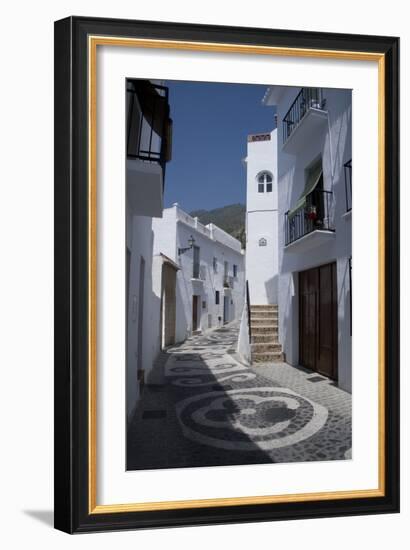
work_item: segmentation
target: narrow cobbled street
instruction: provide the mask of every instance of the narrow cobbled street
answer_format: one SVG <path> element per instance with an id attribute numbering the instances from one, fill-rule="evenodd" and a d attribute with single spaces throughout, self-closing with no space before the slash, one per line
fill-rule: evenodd
<path id="1" fill-rule="evenodd" d="M 292 367 L 284 363 L 258 364 L 252 368 L 241 364 L 235 353 L 239 324 L 235 322 L 222 328 L 192 337 L 182 344 L 170 348 L 159 357 L 154 367 L 152 379 L 144 386 L 138 408 L 129 426 L 127 452 L 127 469 L 145 469 L 324 460 L 339 460 L 351 457 L 351 396 L 337 387 L 332 381 L 306 369 Z"/>

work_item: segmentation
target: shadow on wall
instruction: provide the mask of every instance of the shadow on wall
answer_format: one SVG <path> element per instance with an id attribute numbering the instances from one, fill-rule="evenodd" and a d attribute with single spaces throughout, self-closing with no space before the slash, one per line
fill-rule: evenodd
<path id="1" fill-rule="evenodd" d="M 265 289 L 267 301 L 267 304 L 277 304 L 278 302 L 278 275 L 274 275 L 272 278 L 268 279 L 265 283 Z"/>
<path id="2" fill-rule="evenodd" d="M 349 259 L 345 259 L 342 280 L 340 287 L 340 292 L 338 296 L 338 349 L 339 353 L 338 368 L 338 381 L 337 385 L 348 392 L 352 392 L 352 370 L 351 325 L 352 320 L 351 315 L 351 295 L 349 265 Z"/>
<path id="3" fill-rule="evenodd" d="M 188 282 L 185 280 L 181 271 L 178 271 L 176 279 L 176 314 L 175 335 L 176 343 L 182 343 L 189 336 L 191 329 L 191 323 L 192 319 L 187 317 L 187 311 L 192 310 L 192 300 L 189 288 L 188 287 Z"/>
<path id="4" fill-rule="evenodd" d="M 128 333 L 128 344 L 132 361 L 128 361 L 126 367 L 127 406 L 128 418 L 132 416 L 140 396 L 141 382 L 149 378 L 154 362 L 160 351 L 161 319 L 160 317 L 161 309 L 161 299 L 151 290 L 149 294 L 145 294 L 143 307 L 144 313 L 142 320 L 142 351 L 140 359 L 138 356 L 138 309 L 137 311 L 136 318 L 131 320 L 131 329 Z"/>

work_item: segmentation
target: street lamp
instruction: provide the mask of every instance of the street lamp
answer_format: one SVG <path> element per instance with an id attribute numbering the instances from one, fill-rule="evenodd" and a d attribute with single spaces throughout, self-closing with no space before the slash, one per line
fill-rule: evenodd
<path id="1" fill-rule="evenodd" d="M 178 255 L 181 255 L 187 251 L 193 248 L 195 241 L 195 240 L 192 235 L 191 235 L 188 241 L 189 246 L 184 248 L 178 248 Z"/>

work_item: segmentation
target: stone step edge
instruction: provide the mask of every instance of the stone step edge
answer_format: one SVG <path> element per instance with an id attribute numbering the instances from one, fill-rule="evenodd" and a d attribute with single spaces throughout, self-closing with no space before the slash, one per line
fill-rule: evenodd
<path id="1" fill-rule="evenodd" d="M 280 346 L 281 346 L 280 342 L 267 342 L 265 343 L 252 343 L 251 346 L 253 350 L 254 348 L 256 352 L 257 350 L 258 349 L 262 349 L 260 348 L 272 346 L 276 348 Z"/>
<path id="2" fill-rule="evenodd" d="M 278 322 L 278 318 L 277 316 L 265 317 L 255 317 L 251 316 L 251 322 L 254 321 L 274 321 Z"/>
<path id="3" fill-rule="evenodd" d="M 282 361 L 282 354 L 283 353 L 279 352 L 277 353 L 273 353 L 257 354 L 253 354 L 251 358 L 252 362 L 268 362 L 276 360 L 279 361 L 277 362 Z"/>

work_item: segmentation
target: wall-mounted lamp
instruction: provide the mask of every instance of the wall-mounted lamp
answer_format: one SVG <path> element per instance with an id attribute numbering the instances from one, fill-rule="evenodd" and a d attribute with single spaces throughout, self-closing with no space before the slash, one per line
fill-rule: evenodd
<path id="1" fill-rule="evenodd" d="M 181 255 L 187 251 L 193 248 L 195 241 L 195 240 L 192 235 L 191 235 L 188 241 L 189 246 L 184 248 L 178 248 L 178 255 Z"/>

